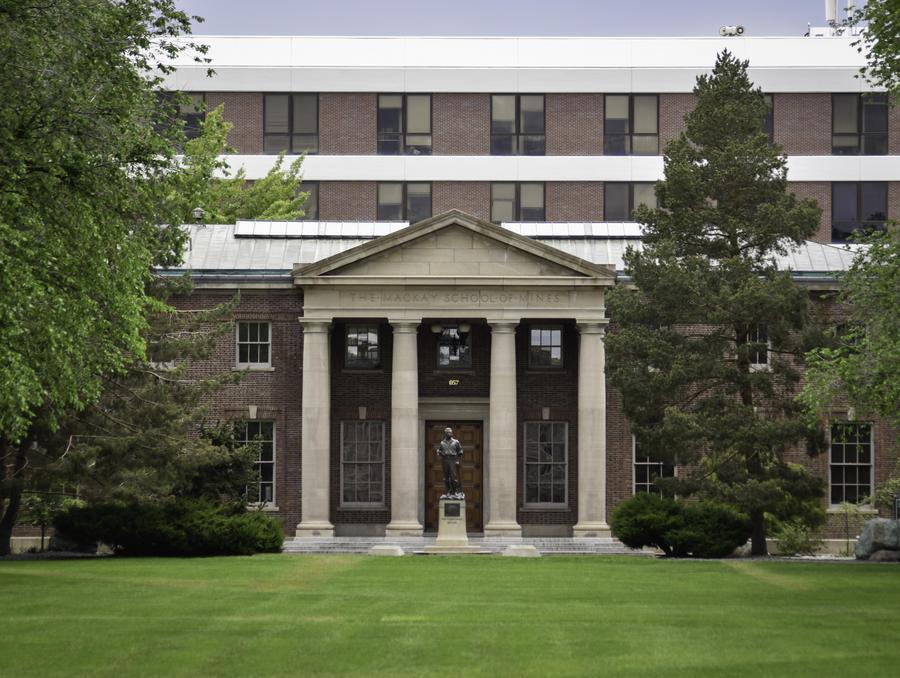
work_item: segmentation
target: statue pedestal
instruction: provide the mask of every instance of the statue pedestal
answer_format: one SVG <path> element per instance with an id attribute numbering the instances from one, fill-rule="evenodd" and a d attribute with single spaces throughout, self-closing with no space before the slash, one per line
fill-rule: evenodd
<path id="1" fill-rule="evenodd" d="M 485 552 L 482 548 L 469 544 L 466 528 L 466 521 L 465 500 L 455 499 L 439 499 L 439 514 L 438 535 L 434 544 L 426 546 L 423 552 L 427 554 L 441 554 L 445 555 L 462 554 L 475 554 Z"/>

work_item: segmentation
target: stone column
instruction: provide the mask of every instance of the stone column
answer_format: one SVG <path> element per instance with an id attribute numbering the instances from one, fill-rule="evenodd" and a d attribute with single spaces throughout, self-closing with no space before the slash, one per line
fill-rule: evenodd
<path id="1" fill-rule="evenodd" d="M 329 519 L 330 507 L 330 378 L 329 321 L 301 319 L 304 337 L 303 347 L 301 465 L 301 520 L 296 529 L 296 537 L 334 537 L 334 528 Z"/>
<path id="2" fill-rule="evenodd" d="M 521 536 L 521 528 L 516 519 L 517 499 L 517 416 L 515 331 L 518 321 L 502 320 L 488 320 L 491 330 L 491 357 L 488 456 L 488 521 L 484 528 L 485 536 Z"/>
<path id="3" fill-rule="evenodd" d="M 610 537 L 610 532 L 606 516 L 606 407 L 604 335 L 606 321 L 578 322 L 580 334 L 578 387 L 578 521 L 572 530 L 575 537 Z"/>
<path id="4" fill-rule="evenodd" d="M 418 518 L 419 508 L 422 502 L 419 493 L 419 483 L 422 472 L 422 453 L 419 439 L 417 339 L 418 321 L 389 321 L 393 329 L 391 444 L 391 521 L 386 527 L 386 537 L 422 536 L 423 527 Z"/>

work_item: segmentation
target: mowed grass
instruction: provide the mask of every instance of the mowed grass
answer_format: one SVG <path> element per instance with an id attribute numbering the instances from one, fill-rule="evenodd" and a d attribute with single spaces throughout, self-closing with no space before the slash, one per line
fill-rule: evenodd
<path id="1" fill-rule="evenodd" d="M 532 560 L 491 557 L 443 557 L 275 556 L 244 558 L 0 562 L 0 676 L 316 676 L 320 675 L 429 676 L 900 676 L 900 566 L 745 561 L 685 562 L 629 558 L 561 557 Z"/>

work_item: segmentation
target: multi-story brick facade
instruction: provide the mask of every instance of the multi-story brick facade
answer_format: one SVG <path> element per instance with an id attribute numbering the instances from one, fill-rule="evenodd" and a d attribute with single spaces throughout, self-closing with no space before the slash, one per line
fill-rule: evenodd
<path id="1" fill-rule="evenodd" d="M 853 76 L 861 63 L 848 38 L 830 38 L 826 69 L 814 38 L 619 42 L 599 40 L 467 39 L 456 42 L 458 53 L 444 54 L 441 40 L 271 38 L 273 49 L 290 46 L 291 40 L 316 43 L 294 54 L 317 54 L 309 63 L 271 61 L 250 86 L 237 69 L 217 65 L 218 77 L 207 84 L 192 69 L 180 63 L 172 83 L 189 91 L 206 91 L 206 105 L 222 105 L 231 123 L 232 164 L 244 164 L 249 179 L 260 178 L 274 161 L 265 151 L 266 124 L 310 135 L 310 121 L 266 121 L 266 94 L 317 93 L 316 150 L 305 158 L 305 180 L 316 182 L 319 222 L 281 225 L 196 227 L 187 263 L 198 283 L 184 307 L 209 306 L 240 291 L 237 323 L 267 323 L 270 361 L 250 368 L 240 384 L 227 387 L 212 403 L 212 416 L 274 422 L 274 496 L 266 507 L 299 536 L 419 534 L 429 527 L 431 467 L 427 437 L 440 421 L 460 421 L 481 456 L 469 471 L 479 489 L 471 523 L 487 535 L 604 536 L 611 508 L 637 491 L 635 448 L 619 395 L 607 387 L 602 376 L 604 292 L 623 273 L 621 254 L 640 232 L 633 222 L 605 223 L 614 212 L 603 209 L 608 183 L 648 184 L 662 178 L 664 145 L 685 131 L 684 117 L 696 104 L 691 89 L 695 74 L 711 68 L 717 51 L 726 46 L 751 61 L 751 75 L 772 99 L 771 135 L 789 156 L 789 190 L 823 207 L 819 230 L 810 242 L 789 260 L 802 281 L 817 288 L 834 288 L 833 273 L 845 269 L 853 254 L 831 245 L 854 221 L 876 221 L 900 215 L 900 113 L 887 111 L 886 143 L 871 143 L 861 127 L 857 149 L 836 135 L 833 102 L 863 86 Z M 869 474 L 869 486 L 885 479 L 893 466 L 891 444 L 897 434 L 880 421 L 871 424 L 873 464 L 856 469 Z M 430 195 L 430 214 L 440 215 L 403 229 L 404 224 L 377 222 L 379 213 L 408 214 L 409 204 L 383 205 L 413 189 Z M 197 369 L 235 369 L 241 334 L 223 339 L 216 359 Z M 552 473 L 545 479 L 529 455 L 540 445 L 553 450 Z M 228 38 L 212 39 L 212 59 L 240 63 Z M 829 455 L 796 458 L 831 482 Z M 626 115 L 628 129 L 650 136 L 618 146 L 613 138 Z M 375 351 L 378 357 L 362 367 L 350 362 L 351 351 Z M 533 355 L 555 356 L 552 368 L 532 364 Z M 697 54 L 707 54 L 707 69 L 696 64 Z M 834 517 L 828 534 L 841 536 Z"/>

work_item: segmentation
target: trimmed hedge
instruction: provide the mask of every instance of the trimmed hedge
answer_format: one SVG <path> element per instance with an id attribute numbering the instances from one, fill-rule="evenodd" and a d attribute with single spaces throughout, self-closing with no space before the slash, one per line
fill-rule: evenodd
<path id="1" fill-rule="evenodd" d="M 54 527 L 68 540 L 84 544 L 101 542 L 110 546 L 117 555 L 140 556 L 190 556 L 245 555 L 262 552 L 280 552 L 284 538 L 280 524 L 269 516 L 258 512 L 227 514 L 212 504 L 202 501 L 181 499 L 156 502 L 142 501 L 124 503 L 114 502 L 74 507 L 56 517 Z"/>
<path id="2" fill-rule="evenodd" d="M 751 532 L 751 526 L 746 516 L 725 505 L 707 501 L 688 503 L 649 493 L 640 493 L 618 505 L 611 518 L 613 531 L 622 542 L 631 548 L 657 547 L 670 557 L 718 558 L 728 556 L 739 546 L 747 542 Z"/>

